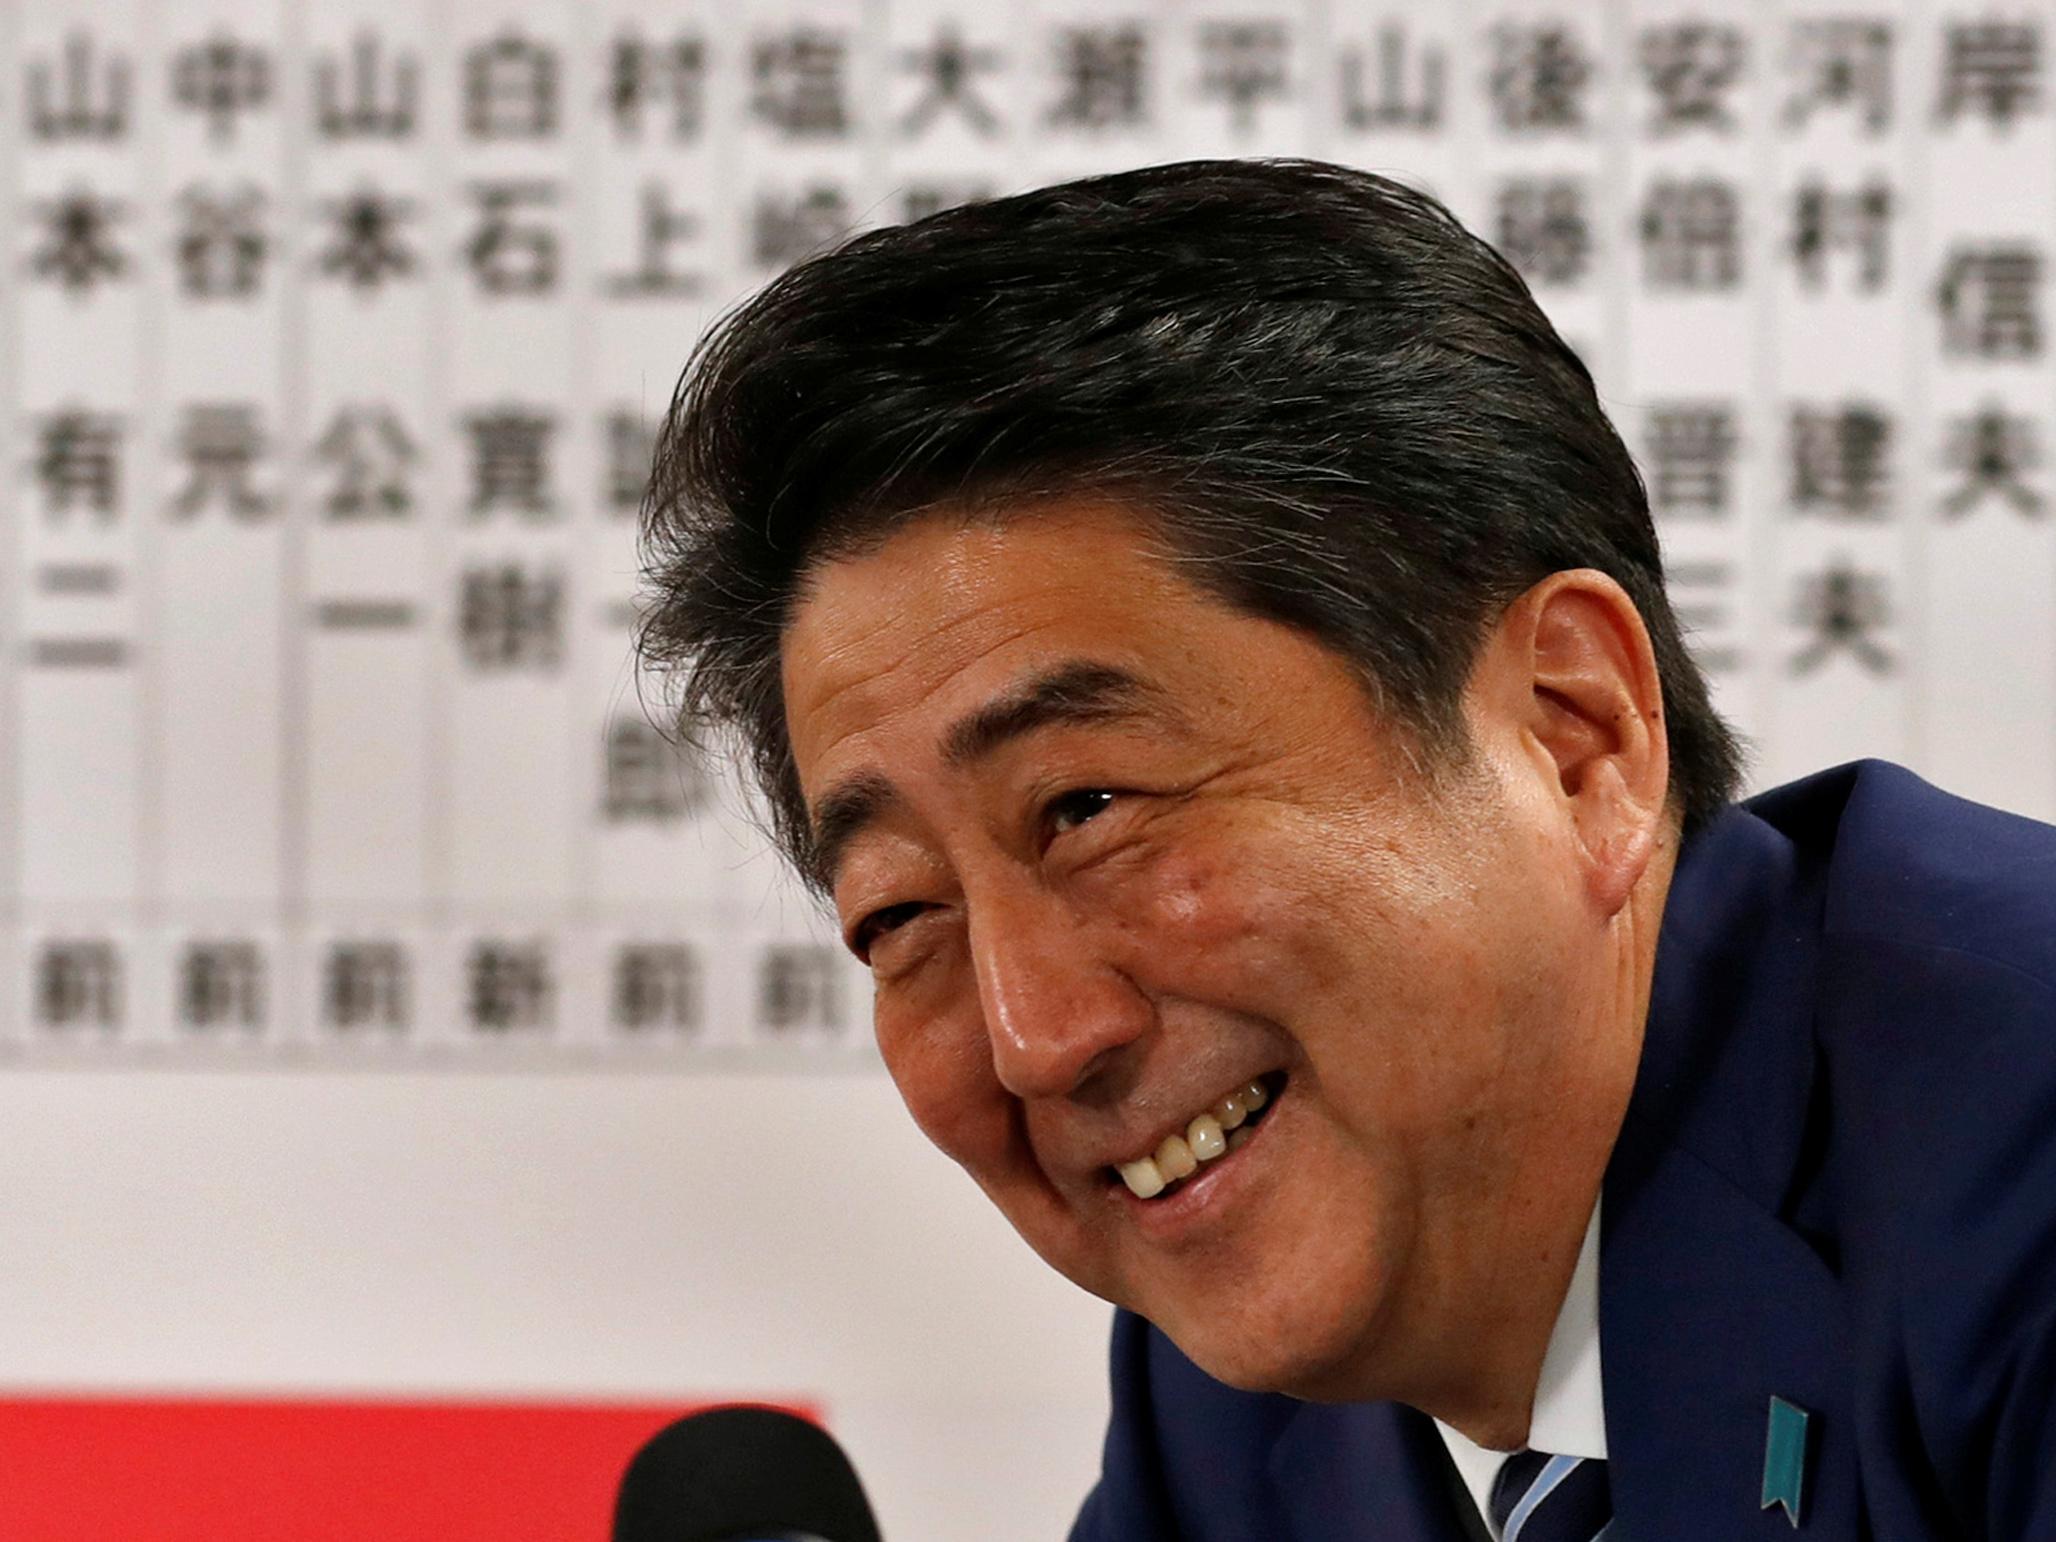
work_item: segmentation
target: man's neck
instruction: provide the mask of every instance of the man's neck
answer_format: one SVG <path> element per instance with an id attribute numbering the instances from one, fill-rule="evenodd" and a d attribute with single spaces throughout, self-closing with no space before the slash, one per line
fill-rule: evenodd
<path id="1" fill-rule="evenodd" d="M 1585 1054 L 1566 1067 L 1561 1086 L 1538 1094 L 1523 1110 L 1532 1132 L 1526 1161 L 1504 1181 L 1498 1234 L 1473 1240 L 1474 1260 L 1463 1295 L 1476 1306 L 1444 1364 L 1461 1367 L 1461 1381 L 1450 1380 L 1415 1405 L 1489 1450 L 1518 1450 L 1528 1443 L 1539 1378 L 1600 1194 L 1606 1168 L 1633 1090 L 1653 975 L 1657 935 L 1675 851 L 1651 865 L 1636 893 L 1616 916 L 1614 972 L 1599 1012 L 1572 1036 Z"/>
<path id="2" fill-rule="evenodd" d="M 1525 1444 L 1553 1455 L 1603 1460 L 1609 1457 L 1598 1330 L 1597 1258 L 1601 1208 L 1595 1205 L 1567 1294 L 1550 1339 L 1534 1400 L 1534 1413 Z M 1491 1492 L 1507 1457 L 1504 1451 L 1482 1448 L 1451 1427 L 1438 1421 L 1436 1426 L 1481 1523 L 1489 1513 Z"/>
<path id="3" fill-rule="evenodd" d="M 1497 1363 L 1473 1364 L 1475 1391 L 1467 1398 L 1452 1396 L 1425 1410 L 1482 1448 L 1511 1452 L 1527 1446 L 1543 1368 L 1562 1313 L 1597 1199 L 1596 1185 L 1582 1225 L 1567 1247 L 1559 1245 L 1504 1262 L 1524 1275 L 1516 1316 L 1503 1316 L 1493 1339 L 1504 1355 Z"/>

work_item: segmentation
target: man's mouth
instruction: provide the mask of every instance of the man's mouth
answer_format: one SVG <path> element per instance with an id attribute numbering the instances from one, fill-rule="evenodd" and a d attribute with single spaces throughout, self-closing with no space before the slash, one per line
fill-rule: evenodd
<path id="1" fill-rule="evenodd" d="M 1113 1171 L 1137 1199 L 1148 1200 L 1158 1197 L 1247 1141 L 1263 1114 L 1283 1087 L 1283 1077 L 1255 1080 L 1231 1092 L 1189 1121 L 1182 1132 L 1167 1135 L 1152 1153 L 1137 1160 L 1117 1165 Z"/>

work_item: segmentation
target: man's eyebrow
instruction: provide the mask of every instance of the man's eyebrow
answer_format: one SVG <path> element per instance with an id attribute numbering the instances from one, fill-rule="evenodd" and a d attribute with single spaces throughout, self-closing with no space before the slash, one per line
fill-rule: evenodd
<path id="1" fill-rule="evenodd" d="M 1164 691 L 1129 670 L 1095 661 L 1074 660 L 1048 668 L 954 722 L 942 736 L 942 759 L 947 766 L 958 770 L 986 757 L 1020 736 L 1052 724 L 1117 720 L 1150 715 L 1181 722 Z M 825 887 L 832 889 L 847 848 L 856 836 L 890 809 L 901 796 L 892 782 L 881 772 L 864 771 L 833 785 L 816 804 L 812 817 L 811 865 Z"/>
<path id="2" fill-rule="evenodd" d="M 943 760 L 950 767 L 957 770 L 985 757 L 1012 740 L 1048 724 L 1133 718 L 1154 710 L 1167 717 L 1173 716 L 1166 694 L 1128 669 L 1081 659 L 1058 665 L 1035 676 L 957 721 L 943 736 Z"/>

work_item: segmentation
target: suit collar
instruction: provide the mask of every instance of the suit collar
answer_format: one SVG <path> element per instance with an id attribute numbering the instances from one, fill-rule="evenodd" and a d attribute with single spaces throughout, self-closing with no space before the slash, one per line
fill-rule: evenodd
<path id="1" fill-rule="evenodd" d="M 1825 883 L 1824 868 L 1783 833 L 1746 807 L 1732 807 L 1684 846 L 1666 899 L 1637 1077 L 1606 1177 L 1607 1200 L 1632 1190 L 1643 1174 L 1672 1146 L 1694 1151 L 1765 1211 L 1780 1210 L 1799 1159 L 1813 1079 L 1812 1015 Z"/>
<path id="2" fill-rule="evenodd" d="M 1291 1529 L 1275 1542 L 1472 1542 L 1489 1542 L 1445 1446 L 1428 1416 L 1395 1402 L 1342 1405 L 1301 1404 L 1276 1440 L 1267 1463 L 1274 1490 Z"/>
<path id="3" fill-rule="evenodd" d="M 1641 1067 L 1604 1187 L 1600 1312 L 1606 1416 L 1616 1510 L 1626 1534 L 1687 1542 L 1792 1536 L 1783 1512 L 1760 1509 L 1769 1399 L 1776 1394 L 1809 1410 L 1817 1433 L 1805 1517 L 1813 1535 L 1854 1534 L 1855 1477 L 1840 1286 L 1806 1242 L 1780 1218 L 1802 1170 L 1815 1073 L 1813 1024 L 1825 864 L 1748 807 L 1719 816 L 1682 854 L 1665 907 Z"/>

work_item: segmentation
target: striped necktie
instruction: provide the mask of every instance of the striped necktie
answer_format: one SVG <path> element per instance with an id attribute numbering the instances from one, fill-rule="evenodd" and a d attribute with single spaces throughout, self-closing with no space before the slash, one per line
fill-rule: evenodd
<path id="1" fill-rule="evenodd" d="M 1525 1450 L 1508 1458 L 1495 1478 L 1490 1498 L 1490 1517 L 1501 1542 L 1598 1542 L 1609 1534 L 1612 1513 L 1605 1461 Z"/>

